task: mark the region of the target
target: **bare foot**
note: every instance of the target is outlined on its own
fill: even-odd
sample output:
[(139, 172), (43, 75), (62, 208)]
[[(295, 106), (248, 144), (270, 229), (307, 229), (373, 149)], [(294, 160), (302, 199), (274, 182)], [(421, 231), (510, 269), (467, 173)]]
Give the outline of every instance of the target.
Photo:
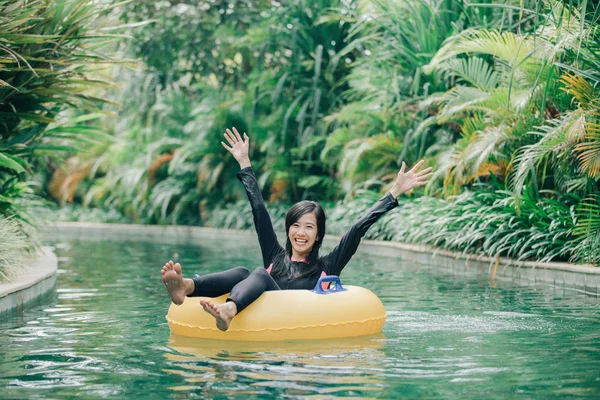
[(229, 327), (230, 323), (233, 318), (237, 313), (237, 308), (234, 302), (230, 301), (223, 304), (216, 305), (206, 300), (201, 300), (200, 303), (206, 312), (213, 316), (216, 320), (216, 327), (222, 331), (227, 331)]
[(174, 264), (173, 261), (169, 261), (161, 270), (162, 280), (171, 296), (173, 302), (177, 305), (181, 305), (189, 291), (189, 284), (185, 282), (189, 279), (184, 280), (181, 267), (179, 263)]

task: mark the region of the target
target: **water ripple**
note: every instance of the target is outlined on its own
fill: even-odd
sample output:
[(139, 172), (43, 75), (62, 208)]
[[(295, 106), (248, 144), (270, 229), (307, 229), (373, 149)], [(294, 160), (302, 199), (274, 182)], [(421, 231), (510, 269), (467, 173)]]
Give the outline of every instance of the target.
[(260, 255), (253, 243), (241, 245), (214, 238), (199, 245), (168, 243), (63, 241), (55, 245), (60, 262), (56, 296), (22, 314), (16, 313), (0, 323), (3, 344), (0, 348), (0, 382), (3, 398), (105, 398), (257, 398), (328, 399), (340, 397), (359, 398), (600, 398), (600, 300), (546, 286), (522, 287), (504, 282), (491, 286), (486, 279), (465, 277), (396, 260), (359, 255), (348, 266), (343, 277), (344, 283), (365, 286), (380, 296), (389, 315), (381, 336), (325, 341), (254, 343), (208, 341), (170, 336), (165, 317), (169, 303), (158, 273), (162, 263), (178, 252), (185, 273), (218, 271), (227, 266), (260, 264)]

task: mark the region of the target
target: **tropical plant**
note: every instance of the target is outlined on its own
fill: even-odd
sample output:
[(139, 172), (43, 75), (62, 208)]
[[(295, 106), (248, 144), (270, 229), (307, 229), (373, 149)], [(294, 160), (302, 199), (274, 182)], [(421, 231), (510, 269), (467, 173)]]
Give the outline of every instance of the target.
[[(209, 78), (213, 84), (220, 87), (230, 84), (237, 85), (241, 84), (251, 65), (252, 54), (247, 49), (238, 47), (234, 44), (243, 38), (247, 31), (262, 19), (261, 13), (268, 13), (271, 7), (268, 1), (234, 0), (180, 0), (175, 2), (148, 0), (140, 0), (124, 5), (121, 17), (123, 21), (132, 25), (129, 34), (133, 37), (129, 50), (133, 56), (142, 60), (156, 78), (161, 88), (165, 88), (177, 82), (183, 82), (187, 85), (203, 83)], [(143, 24), (149, 20), (151, 24)]]
[[(598, 264), (597, 251), (593, 257), (591, 247), (598, 241), (582, 243), (573, 233), (578, 219), (576, 215), (581, 200), (577, 196), (553, 194), (558, 198), (547, 197), (541, 198), (531, 191), (524, 192), (519, 209), (511, 192), (482, 187), (475, 192), (467, 191), (448, 200), (425, 197), (414, 199), (399, 198), (400, 206), (382, 218), (367, 234), (367, 238), (431, 245), (440, 248), (478, 255), (511, 257), (519, 260), (588, 262)], [(360, 196), (349, 202), (338, 204), (328, 217), (328, 229), (340, 234), (381, 196), (375, 192), (362, 192)], [(586, 208), (586, 213), (597, 210), (597, 206)]]
[[(95, 77), (90, 73), (92, 67), (111, 60), (98, 51), (116, 37), (103, 32), (102, 17), (114, 6), (81, 0), (13, 1), (0, 1), (0, 53), (3, 60), (0, 69), (0, 213), (31, 222), (18, 205), (20, 197), (29, 192), (27, 178), (39, 164), (45, 163), (49, 157), (61, 152), (71, 152), (80, 150), (82, 144), (108, 139), (107, 135), (86, 124), (99, 116), (100, 104), (107, 102), (89, 93), (89, 87), (108, 88), (111, 84)], [(91, 114), (72, 117), (63, 113), (66, 108), (76, 109), (78, 114), (91, 110)]]
[[(338, 128), (328, 138), (321, 160), (341, 166), (339, 172), (344, 178), (346, 190), (360, 188), (360, 184), (368, 175), (383, 184), (393, 176), (393, 172), (398, 169), (402, 160), (412, 164), (425, 155), (435, 164), (434, 158), (443, 161), (457, 131), (455, 123), (432, 130), (428, 129), (434, 120), (428, 118), (432, 113), (431, 109), (420, 110), (418, 106), (420, 100), (431, 93), (448, 89), (448, 85), (456, 80), (437, 74), (424, 74), (425, 69), (445, 41), (470, 27), (489, 28), (508, 26), (519, 26), (518, 21), (529, 20), (512, 12), (510, 1), (507, 5), (509, 12), (486, 6), (491, 4), (480, 3), (473, 5), (458, 1), (359, 1), (358, 11), (352, 17), (352, 27), (348, 44), (344, 52), (354, 51), (359, 55), (348, 78), (349, 89), (344, 93), (347, 103), (340, 111), (325, 118)], [(389, 161), (384, 165), (380, 162), (374, 163), (372, 159)], [(384, 148), (388, 149), (385, 155), (380, 153)], [(336, 150), (339, 156), (330, 158)], [(353, 163), (341, 162), (352, 158)], [(514, 3), (522, 6), (528, 2)], [(356, 158), (364, 160), (359, 163)]]
[(249, 83), (249, 93), (255, 92), (253, 115), (254, 135), (263, 146), (268, 160), (264, 167), (264, 181), (281, 200), (293, 200), (321, 192), (332, 195), (331, 186), (335, 182), (327, 178), (327, 173), (321, 166), (318, 157), (330, 128), (322, 119), (342, 104), (341, 94), (346, 88), (343, 78), (349, 73), (349, 65), (354, 58), (353, 54), (343, 51), (347, 39), (349, 24), (338, 14), (330, 12), (337, 6), (348, 12), (353, 2), (328, 1), (322, 0), (309, 2), (302, 0), (273, 8), (271, 15), (264, 23), (250, 30), (247, 38), (240, 44), (256, 50), (261, 54)]
[(563, 192), (578, 192), (584, 195), (590, 193), (598, 193), (600, 188), (597, 183), (600, 179), (600, 90), (595, 88), (581, 76), (565, 73), (561, 79), (564, 85), (563, 90), (572, 95), (578, 104), (577, 109), (568, 112), (555, 119), (549, 121), (530, 133), (540, 138), (537, 142), (521, 148), (515, 162), (517, 168), (514, 175), (514, 183), (516, 194), (520, 193), (533, 170), (537, 169), (542, 172), (538, 174), (542, 181), (537, 185), (543, 185), (544, 181), (548, 176), (552, 178), (554, 186)]
[[(565, 57), (567, 49), (577, 46), (577, 40), (586, 40), (592, 33), (580, 20), (577, 10), (556, 2), (548, 2), (548, 12), (539, 28), (527, 34), (493, 30), (469, 30), (457, 36), (443, 46), (425, 69), (428, 72), (436, 71), (457, 80), (459, 84), (445, 93), (433, 95), (422, 106), (437, 105), (440, 111), (420, 125), (422, 130), (436, 123), (441, 124), (448, 123), (461, 125), (462, 139), (455, 144), (452, 155), (442, 169), (445, 175), (444, 186), (447, 193), (458, 193), (461, 187), (491, 173), (497, 176), (505, 176), (516, 151), (521, 151), (521, 156), (516, 161), (521, 164), (516, 175), (517, 197), (531, 169), (532, 155), (542, 142), (533, 145), (527, 132), (533, 130), (535, 125), (542, 125), (547, 118), (556, 118), (561, 111), (560, 99), (556, 77), (559, 61)], [(563, 121), (549, 124), (564, 127), (577, 119), (572, 115), (557, 118)], [(481, 54), (486, 58), (476, 57), (471, 54)], [(465, 54), (469, 54), (468, 58), (459, 58)], [(561, 142), (560, 138), (552, 143)]]
[(26, 229), (21, 222), (14, 218), (7, 218), (0, 215), (0, 281), (8, 281), (24, 269), (33, 259), (33, 255), (35, 248), (31, 248), (31, 243), (36, 239), (32, 239), (30, 230)]
[[(252, 212), (247, 200), (242, 200), (237, 202), (228, 204), (224, 206), (220, 206), (212, 210), (209, 217), (206, 221), (206, 225), (212, 227), (230, 229), (254, 229), (254, 222)], [(285, 215), (290, 206), (282, 203), (269, 205), (269, 214), (276, 232), (285, 232)]]
[(600, 266), (600, 195), (591, 195), (579, 204), (577, 212), (577, 224), (572, 231), (577, 246), (575, 252), (577, 257), (573, 257), (573, 261), (585, 262)]
[[(199, 224), (206, 208), (221, 199), (222, 193), (230, 191), (223, 186), (233, 187), (232, 179), (223, 179), (223, 173), (233, 178), (234, 160), (224, 156), (224, 149), (220, 146), (222, 126), (238, 126), (241, 130), (246, 128), (241, 103), (228, 100), (233, 96), (229, 91), (217, 90), (206, 86), (198, 93), (173, 86), (162, 89), (151, 85), (142, 85), (153, 92), (153, 104), (143, 113), (131, 113), (118, 121), (111, 129), (116, 132), (116, 140), (108, 148), (99, 148), (87, 163), (92, 179), (87, 185), (84, 204), (119, 210), (125, 215), (137, 222)], [(131, 102), (125, 106), (130, 110), (140, 109), (140, 103)], [(139, 80), (131, 78), (132, 91), (139, 86)], [(236, 196), (236, 190), (231, 187), (230, 195)], [(141, 94), (137, 99), (146, 99), (147, 95)], [(146, 80), (146, 75), (138, 78)]]
[[(132, 33), (137, 39), (132, 53), (142, 57), (148, 70), (120, 71), (115, 80), (126, 82), (117, 101), (123, 104), (118, 118), (102, 122), (115, 141), (88, 147), (90, 154), (71, 160), (54, 173), (51, 188), (63, 202), (78, 201), (112, 212), (117, 210), (135, 222), (199, 224), (247, 229), (253, 224), (242, 187), (234, 178), (237, 166), (219, 144), (224, 127), (235, 126), (251, 136), (254, 169), (280, 229), (286, 205), (303, 197), (328, 201), (346, 197), (335, 209), (329, 209), (329, 231), (342, 233), (352, 219), (367, 210), (394, 177), (403, 160), (409, 165), (424, 157), (439, 172), (426, 193), (447, 198), (422, 197), (408, 200), (369, 231), (370, 237), (430, 244), (447, 249), (528, 260), (563, 260), (597, 263), (598, 139), (598, 89), (600, 62), (597, 7), (591, 3), (509, 0), (502, 4), (445, 0), (401, 1), (368, 0), (329, 2), (253, 3), (233, 0), (212, 2), (189, 0), (175, 3), (138, 1), (126, 10), (124, 19), (129, 22), (152, 18), (154, 23)], [(74, 208), (74, 218), (95, 213)]]
[[(530, 124), (532, 119), (531, 109), (541, 100), (546, 80), (543, 76), (548, 75), (553, 65), (545, 58), (548, 54), (548, 46), (540, 45), (531, 38), (507, 32), (470, 30), (462, 34), (441, 48), (425, 71), (438, 71), (465, 84), (459, 84), (445, 93), (432, 95), (423, 103), (423, 107), (437, 106), (440, 111), (422, 123), (418, 129), (423, 130), (435, 123), (440, 124), (458, 124), (461, 128), (461, 138), (455, 145), (448, 165), (442, 166), (445, 173), (444, 187), (447, 193), (456, 194), (465, 185), (484, 175), (489, 175), (491, 166), (498, 175), (505, 175), (505, 168), (511, 158), (511, 147), (517, 146), (523, 127), (518, 122), (521, 115), (528, 115), (525, 124)], [(476, 53), (492, 55), (496, 63), (492, 64), (480, 57), (455, 58), (462, 53)]]

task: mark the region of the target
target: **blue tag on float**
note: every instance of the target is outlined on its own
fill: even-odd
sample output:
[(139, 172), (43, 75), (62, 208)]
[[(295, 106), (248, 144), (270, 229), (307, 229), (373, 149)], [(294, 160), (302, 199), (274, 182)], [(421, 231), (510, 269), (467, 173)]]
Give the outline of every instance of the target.
[[(338, 276), (332, 275), (328, 275), (330, 276), (325, 276), (320, 278), (312, 292), (318, 294), (327, 294), (340, 292), (347, 291), (342, 285), (340, 280)], [(330, 283), (329, 288), (324, 290), (322, 287), (322, 283)]]

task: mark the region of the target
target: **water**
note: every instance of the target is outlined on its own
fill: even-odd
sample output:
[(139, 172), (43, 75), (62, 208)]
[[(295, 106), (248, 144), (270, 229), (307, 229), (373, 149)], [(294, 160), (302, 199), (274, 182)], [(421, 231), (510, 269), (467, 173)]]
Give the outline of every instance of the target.
[(163, 261), (178, 257), (186, 273), (208, 273), (239, 265), (254, 266), (261, 264), (255, 240), (245, 243), (223, 240), (205, 241), (200, 244), (73, 240), (52, 242), (59, 258), (59, 272), (56, 292), (22, 315), (14, 314), (0, 320), (0, 399), (43, 398), (195, 398), (401, 398), (600, 398), (600, 300), (546, 286), (522, 287), (506, 283), (491, 284), (487, 280), (454, 276), (440, 269), (427, 271), (395, 259), (360, 255), (360, 251), (341, 276), (344, 283), (367, 287), (381, 297), (389, 316), (381, 336), (312, 342), (242, 343), (194, 340), (171, 337), (165, 317), (170, 302), (159, 277)]

